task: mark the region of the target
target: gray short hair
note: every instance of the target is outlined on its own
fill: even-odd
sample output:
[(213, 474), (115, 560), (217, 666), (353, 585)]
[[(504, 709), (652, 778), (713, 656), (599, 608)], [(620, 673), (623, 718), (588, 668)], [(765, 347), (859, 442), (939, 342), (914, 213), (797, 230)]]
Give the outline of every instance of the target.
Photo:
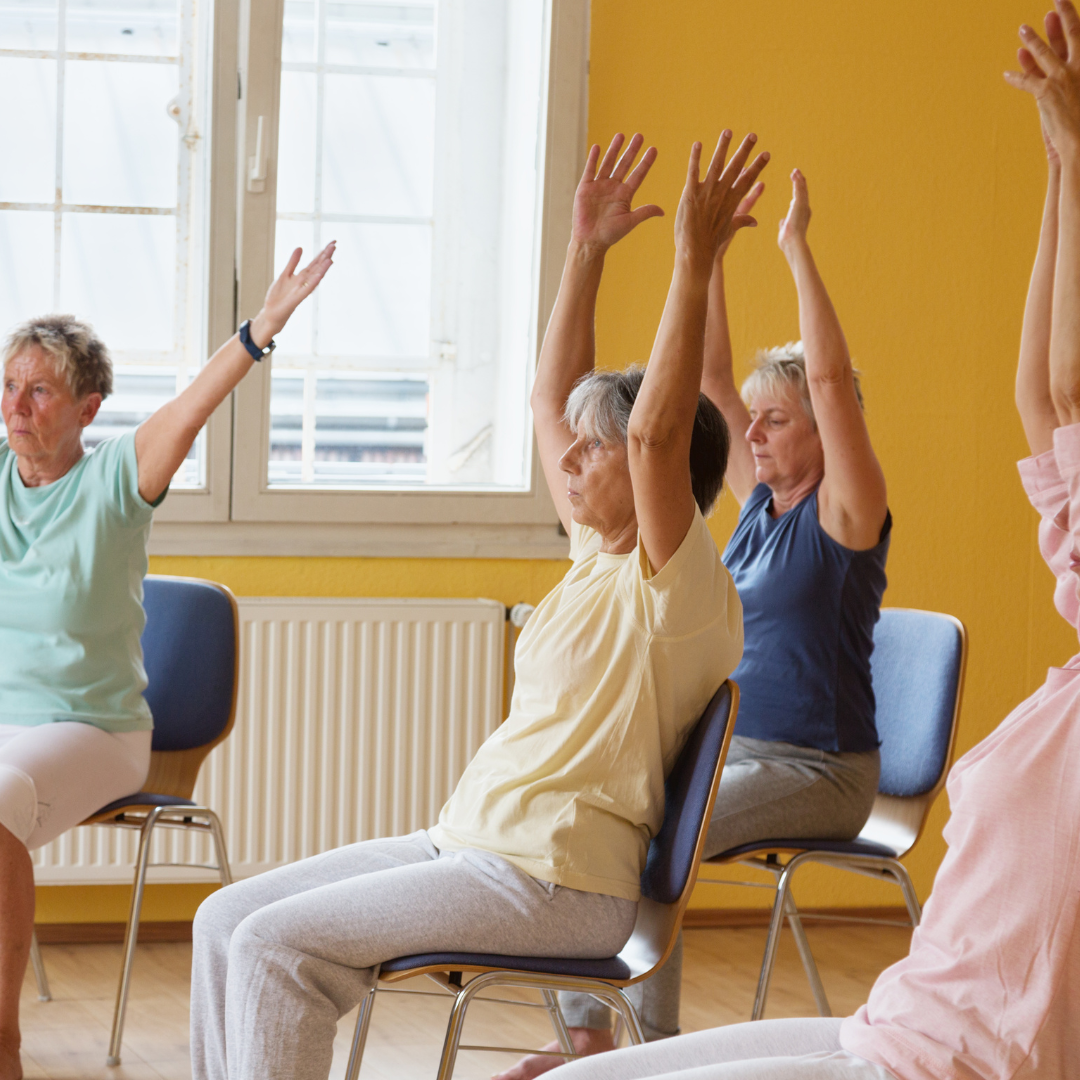
[(92, 327), (70, 315), (49, 315), (32, 319), (17, 326), (9, 335), (3, 346), (3, 365), (4, 369), (14, 357), (30, 347), (39, 347), (50, 359), (56, 372), (67, 384), (74, 397), (79, 400), (91, 393), (98, 393), (104, 398), (111, 394), (113, 387), (112, 363), (105, 345), (96, 335)]
[[(741, 391), (742, 398), (748, 405), (754, 395), (763, 391), (779, 395), (794, 390), (806, 414), (816, 429), (816, 423), (806, 375), (803, 341), (792, 341), (783, 346), (760, 350), (755, 358), (755, 369), (744, 382)], [(855, 392), (861, 408), (865, 409), (858, 369), (853, 369)]]
[[(581, 377), (574, 386), (566, 402), (564, 418), (573, 433), (577, 435), (587, 412), (587, 433), (609, 444), (627, 444), (630, 415), (645, 374), (644, 366), (633, 365), (622, 371), (594, 370)], [(690, 447), (690, 470), (694, 497), (704, 515), (709, 515), (722, 489), (730, 446), (729, 430), (719, 410), (704, 394), (699, 394)]]

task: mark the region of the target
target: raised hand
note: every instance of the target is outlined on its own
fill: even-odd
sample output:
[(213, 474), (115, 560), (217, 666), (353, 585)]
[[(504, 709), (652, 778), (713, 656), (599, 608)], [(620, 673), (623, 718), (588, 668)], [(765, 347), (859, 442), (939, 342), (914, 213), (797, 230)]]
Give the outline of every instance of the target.
[(301, 302), (313, 292), (332, 264), (337, 242), (332, 240), (303, 270), (297, 271), (302, 253), (301, 247), (294, 250), (285, 268), (267, 292), (262, 311), (272, 335), (280, 332)]
[(644, 141), (640, 134), (635, 134), (623, 154), (618, 156), (624, 140), (623, 134), (616, 134), (601, 162), (599, 144), (591, 147), (584, 172), (577, 188), (574, 202), (572, 240), (604, 251), (617, 242), (643, 221), (664, 214), (659, 205), (651, 204), (632, 209), (633, 198), (658, 155), (655, 147), (649, 147), (632, 172), (631, 167)]
[[(764, 192), (765, 188), (764, 182), (756, 182), (748, 193), (740, 202), (736, 210), (736, 219), (742, 219), (745, 227), (755, 227), (757, 223), (756, 219), (751, 216), (753, 208)], [(730, 247), (735, 234), (733, 233), (722, 243), (718, 249), (716, 258), (721, 261)]]
[(756, 135), (747, 135), (729, 162), (725, 163), (732, 136), (731, 130), (725, 130), (720, 138), (704, 179), (700, 179), (701, 143), (695, 143), (691, 150), (686, 184), (680, 200), (675, 226), (676, 250), (696, 261), (701, 260), (710, 268), (721, 246), (729, 243), (737, 229), (757, 223), (749, 214), (739, 214), (739, 206), (753, 187), (769, 159), (769, 153), (760, 153), (748, 167), (746, 162), (756, 142)]
[(1025, 24), (1019, 29), (1023, 45), (1017, 54), (1022, 72), (1007, 72), (1004, 77), (1013, 86), (1031, 93), (1038, 106), (1051, 161), (1066, 148), (1074, 156), (1080, 154), (1080, 16), (1071, 0), (1055, 0), (1056, 11), (1048, 14), (1045, 23), (1048, 41), (1044, 41), (1033, 28)]
[(805, 241), (811, 214), (806, 179), (797, 167), (791, 174), (793, 192), (792, 199), (786, 215), (780, 222), (778, 240), (779, 247), (786, 253), (791, 246)]

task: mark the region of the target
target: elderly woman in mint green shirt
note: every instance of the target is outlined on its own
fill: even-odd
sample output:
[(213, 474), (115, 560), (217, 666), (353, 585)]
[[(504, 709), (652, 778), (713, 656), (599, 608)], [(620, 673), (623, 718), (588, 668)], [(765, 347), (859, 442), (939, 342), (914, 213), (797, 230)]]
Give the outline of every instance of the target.
[(30, 851), (49, 842), (109, 802), (140, 790), (148, 772), (153, 721), (142, 693), (146, 685), (140, 642), (145, 619), (141, 604), (151, 517), (202, 426), (256, 361), (271, 350), (273, 337), (332, 265), (333, 243), (298, 273), (299, 248), (268, 293), (262, 310), (214, 354), (189, 387), (133, 431), (84, 452), (82, 434), (113, 387), (108, 351), (89, 327), (70, 316), (47, 316), (18, 326), (3, 350), (2, 414), (8, 436), (0, 441), (0, 1080), (20, 1078), (18, 1000), (32, 933), (34, 894)]

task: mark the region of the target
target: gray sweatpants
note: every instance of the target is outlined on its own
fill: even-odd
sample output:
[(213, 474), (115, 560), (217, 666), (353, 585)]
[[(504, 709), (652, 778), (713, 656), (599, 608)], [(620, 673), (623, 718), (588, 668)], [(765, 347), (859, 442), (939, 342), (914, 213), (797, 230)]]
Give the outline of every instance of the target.
[[(742, 844), (765, 839), (789, 837), (844, 840), (856, 837), (867, 820), (876, 795), (880, 768), (879, 752), (835, 753), (795, 745), (733, 736), (722, 776), (704, 850), (706, 859)], [(682, 941), (681, 934), (671, 957), (653, 977), (626, 990), (638, 1010), (647, 1039), (665, 1038), (678, 1034), (682, 967)], [(583, 994), (560, 994), (560, 1003), (569, 1027), (610, 1028), (612, 1018), (609, 1009)]]
[(329, 1073), (337, 1021), (355, 1006), (374, 984), (381, 961), (436, 950), (603, 959), (617, 953), (630, 936), (636, 916), (636, 902), (557, 886), (534, 879), (497, 855), (473, 849), (440, 853), (424, 830), (408, 836), (364, 842), (337, 849), (235, 884), (215, 893), (200, 906), (194, 924), (191, 1017), (192, 1072), (194, 1080), (325, 1080)]
[(633, 1047), (574, 1061), (550, 1073), (551, 1080), (728, 1080), (895, 1080), (894, 1075), (884, 1068), (843, 1050), (839, 1043), (840, 1018), (801, 1018), (757, 1021), (698, 1032), (653, 1045)]

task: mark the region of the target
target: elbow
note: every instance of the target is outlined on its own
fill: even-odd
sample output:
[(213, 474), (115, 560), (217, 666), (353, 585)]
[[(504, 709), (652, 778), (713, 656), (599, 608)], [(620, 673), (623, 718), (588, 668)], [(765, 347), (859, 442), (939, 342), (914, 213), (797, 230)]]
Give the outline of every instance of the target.
[(1052, 403), (1059, 416), (1071, 423), (1080, 422), (1080, 374), (1066, 379), (1053, 379), (1050, 386)]
[(627, 447), (648, 451), (666, 448), (674, 442), (678, 433), (678, 428), (663, 417), (637, 418), (632, 413), (627, 430)]

